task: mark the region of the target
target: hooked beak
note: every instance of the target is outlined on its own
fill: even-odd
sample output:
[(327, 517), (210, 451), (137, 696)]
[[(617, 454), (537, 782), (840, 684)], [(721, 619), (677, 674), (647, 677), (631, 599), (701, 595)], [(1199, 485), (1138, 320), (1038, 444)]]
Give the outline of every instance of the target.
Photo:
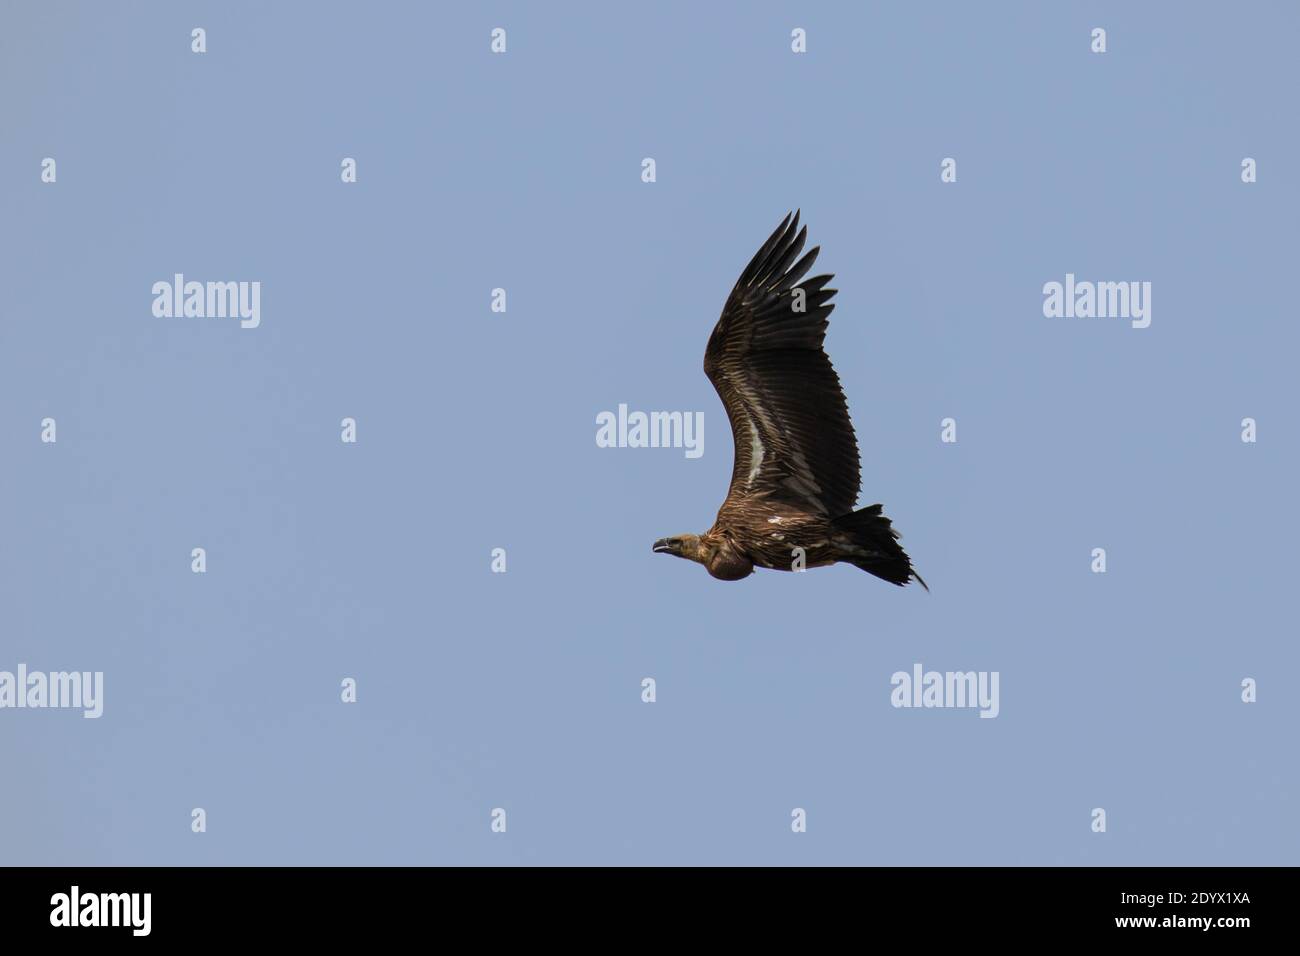
[(669, 539), (660, 539), (654, 542), (652, 549), (653, 553), (673, 553), (673, 550), (669, 543)]

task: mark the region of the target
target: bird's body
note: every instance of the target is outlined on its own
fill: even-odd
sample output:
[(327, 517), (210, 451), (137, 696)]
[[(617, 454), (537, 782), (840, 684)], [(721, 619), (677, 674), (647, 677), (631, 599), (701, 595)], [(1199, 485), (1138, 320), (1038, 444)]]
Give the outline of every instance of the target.
[(712, 529), (701, 535), (681, 535), (657, 541), (653, 549), (702, 563), (715, 578), (738, 581), (757, 567), (796, 571), (845, 561), (900, 586), (913, 579), (921, 583), (880, 505), (854, 511), (860, 480), (858, 448), (839, 380), (822, 346), (834, 290), (825, 287), (832, 277), (827, 274), (800, 282), (817, 256), (817, 247), (796, 261), (807, 237), (795, 214), (786, 218), (745, 269), (729, 297), (706, 349), (704, 368), (726, 408), (733, 435), (735, 454), (730, 488)]

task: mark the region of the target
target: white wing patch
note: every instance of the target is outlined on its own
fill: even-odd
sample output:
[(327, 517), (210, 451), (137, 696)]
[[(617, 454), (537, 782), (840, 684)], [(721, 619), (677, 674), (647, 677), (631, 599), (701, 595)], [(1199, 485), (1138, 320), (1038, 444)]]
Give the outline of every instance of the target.
[[(820, 499), (823, 490), (813, 475), (812, 470), (801, 450), (793, 445), (789, 450), (793, 472), (782, 479), (781, 483), (796, 495), (806, 500), (818, 511), (824, 513), (825, 508)], [(765, 449), (754, 419), (754, 414), (758, 415), (772, 434), (779, 436), (782, 432), (760, 403), (751, 407), (746, 405), (744, 409), (746, 422), (749, 427), (751, 450), (751, 466), (746, 477), (746, 487), (751, 488), (761, 469), (765, 455)]]
[(749, 425), (751, 446), (751, 467), (746, 479), (746, 486), (751, 487), (754, 480), (760, 472), (765, 452), (756, 427), (752, 419), (747, 416), (747, 421)]

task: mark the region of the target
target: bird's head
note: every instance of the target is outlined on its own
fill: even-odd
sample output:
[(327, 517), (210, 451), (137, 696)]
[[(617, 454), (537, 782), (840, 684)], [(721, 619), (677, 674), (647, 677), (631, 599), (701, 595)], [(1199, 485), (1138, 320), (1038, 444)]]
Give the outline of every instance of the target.
[(657, 540), (654, 544), (652, 550), (656, 553), (665, 553), (703, 563), (704, 559), (702, 552), (700, 535), (692, 534), (683, 534)]

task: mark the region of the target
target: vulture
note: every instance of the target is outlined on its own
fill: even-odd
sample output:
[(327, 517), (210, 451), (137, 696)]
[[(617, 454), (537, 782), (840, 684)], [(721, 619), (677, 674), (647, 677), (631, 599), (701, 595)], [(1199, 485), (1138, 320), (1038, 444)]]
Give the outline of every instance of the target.
[(682, 534), (654, 541), (653, 550), (701, 563), (712, 577), (728, 581), (744, 579), (757, 567), (788, 571), (846, 562), (900, 587), (914, 579), (929, 590), (913, 567), (880, 503), (854, 511), (860, 488), (859, 452), (841, 384), (822, 346), (836, 290), (827, 288), (831, 274), (805, 279), (819, 252), (816, 246), (800, 257), (807, 236), (797, 213), (788, 214), (740, 275), (708, 340), (703, 367), (725, 407), (734, 440), (734, 463), (729, 489), (712, 528), (703, 534)]

